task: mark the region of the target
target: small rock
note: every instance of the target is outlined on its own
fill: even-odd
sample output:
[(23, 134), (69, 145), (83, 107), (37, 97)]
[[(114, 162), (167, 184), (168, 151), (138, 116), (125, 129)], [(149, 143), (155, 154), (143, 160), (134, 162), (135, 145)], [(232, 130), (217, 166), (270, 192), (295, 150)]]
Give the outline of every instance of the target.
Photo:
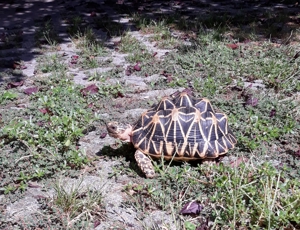
[(21, 199), (18, 201), (7, 206), (7, 207), (6, 211), (9, 219), (17, 220), (26, 218), (30, 218), (30, 215), (38, 212), (39, 206), (38, 202), (35, 198), (31, 197), (26, 197), (22, 199)]

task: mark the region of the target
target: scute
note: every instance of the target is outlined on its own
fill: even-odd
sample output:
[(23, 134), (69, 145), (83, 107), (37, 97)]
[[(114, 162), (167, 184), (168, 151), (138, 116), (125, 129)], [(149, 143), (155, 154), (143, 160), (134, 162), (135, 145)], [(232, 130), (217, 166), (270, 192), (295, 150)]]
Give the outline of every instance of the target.
[(154, 107), (154, 111), (164, 110), (169, 109), (173, 109), (175, 106), (175, 104), (171, 101), (169, 97), (164, 97), (158, 104), (158, 105)]
[(188, 160), (210, 158), (215, 158), (228, 152), (228, 150), (233, 148), (237, 142), (235, 137), (228, 126), (228, 119), (226, 115), (222, 113), (215, 113), (209, 100), (204, 98), (200, 99), (195, 99), (186, 92), (180, 92), (164, 98), (154, 107), (143, 114), (135, 125), (132, 134), (132, 141), (135, 147), (145, 154), (158, 157), (162, 155), (167, 159), (182, 160)]

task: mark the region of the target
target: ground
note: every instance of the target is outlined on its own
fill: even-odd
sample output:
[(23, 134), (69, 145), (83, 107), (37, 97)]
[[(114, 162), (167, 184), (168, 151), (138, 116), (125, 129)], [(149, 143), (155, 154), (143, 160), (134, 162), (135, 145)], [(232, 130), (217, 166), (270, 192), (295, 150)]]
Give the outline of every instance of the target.
[[(299, 182), (300, 150), (300, 58), (300, 13), (298, 1), (204, 1), (200, 0), (182, 1), (115, 1), (111, 0), (19, 1), (10, 0), (0, 3), (0, 181), (0, 228), (5, 229), (212, 229), (300, 229), (300, 186)], [(134, 160), (134, 148), (129, 144), (118, 141), (108, 136), (105, 124), (113, 120), (133, 124), (144, 111), (150, 108), (164, 96), (186, 89), (197, 97), (209, 98), (215, 110), (226, 113), (229, 118), (229, 125), (239, 141), (237, 146), (226, 155), (216, 160), (216, 164), (165, 162), (161, 159), (153, 162), (158, 176), (154, 179), (146, 179)]]

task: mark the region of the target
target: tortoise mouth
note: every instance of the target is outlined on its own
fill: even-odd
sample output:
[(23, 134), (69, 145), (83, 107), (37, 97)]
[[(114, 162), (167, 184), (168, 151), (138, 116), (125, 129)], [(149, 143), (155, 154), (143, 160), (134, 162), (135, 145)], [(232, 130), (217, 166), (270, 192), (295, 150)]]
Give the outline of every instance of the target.
[(116, 122), (111, 122), (107, 124), (106, 125), (109, 136), (120, 139), (121, 140), (130, 142), (131, 137), (132, 129), (131, 125), (126, 125)]

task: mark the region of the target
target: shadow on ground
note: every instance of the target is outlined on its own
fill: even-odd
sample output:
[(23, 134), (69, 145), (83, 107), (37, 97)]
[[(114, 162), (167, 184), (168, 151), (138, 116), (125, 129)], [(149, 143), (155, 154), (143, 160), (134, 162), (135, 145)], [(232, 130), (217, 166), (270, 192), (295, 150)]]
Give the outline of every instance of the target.
[[(0, 22), (0, 83), (4, 81), (20, 81), (26, 76), (34, 75), (34, 68), (26, 70), (20, 62), (31, 62), (40, 55), (38, 49), (49, 42), (46, 36), (40, 36), (37, 40), (37, 35), (42, 27), (48, 26), (47, 22), (51, 21), (59, 44), (70, 42), (70, 36), (76, 36), (70, 30), (75, 21), (80, 18), (85, 26), (88, 25), (96, 31), (97, 38), (101, 40), (109, 40), (112, 36), (120, 35), (129, 30), (139, 30), (127, 18), (136, 15), (145, 20), (158, 20), (163, 18), (169, 25), (171, 29), (190, 30), (199, 31), (199, 25), (205, 29), (216, 28), (225, 30), (229, 28), (237, 33), (232, 34), (228, 37), (240, 40), (248, 39), (254, 36), (260, 36), (271, 39), (288, 39), (291, 34), (292, 30), (299, 28), (300, 18), (299, 13), (299, 4), (294, 1), (253, 1), (249, 0), (237, 1), (220, 0), (216, 1), (195, 0), (187, 1), (167, 1), (145, 0), (141, 1), (111, 0), (85, 1), (81, 0), (39, 1), (30, 0), (20, 1), (9, 0), (0, 2), (0, 14), (2, 18)], [(9, 68), (15, 71), (8, 72)]]

